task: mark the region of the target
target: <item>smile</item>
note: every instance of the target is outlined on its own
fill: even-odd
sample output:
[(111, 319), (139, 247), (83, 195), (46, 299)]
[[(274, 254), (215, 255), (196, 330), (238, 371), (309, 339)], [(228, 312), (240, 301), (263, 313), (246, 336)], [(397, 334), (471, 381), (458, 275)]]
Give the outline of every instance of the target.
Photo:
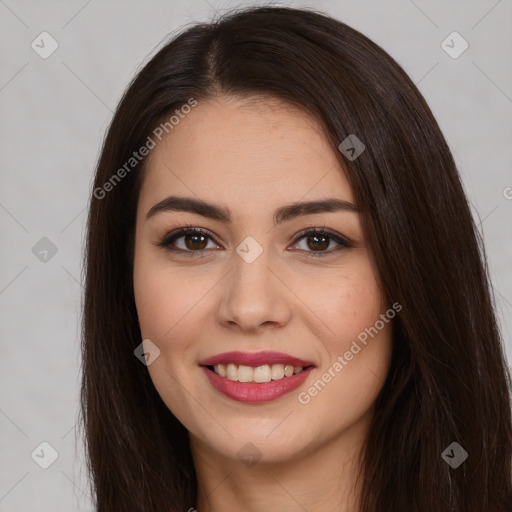
[(213, 388), (225, 396), (233, 400), (246, 403), (262, 403), (275, 400), (289, 393), (300, 386), (312, 372), (316, 368), (314, 364), (283, 353), (271, 352), (250, 353), (236, 352), (229, 352), (212, 357), (201, 362), (200, 366)]
[(290, 377), (303, 371), (303, 366), (296, 366), (280, 364), (269, 365), (269, 364), (253, 367), (244, 365), (228, 364), (217, 364), (219, 365), (209, 366), (215, 373), (232, 381), (261, 383), (265, 383)]

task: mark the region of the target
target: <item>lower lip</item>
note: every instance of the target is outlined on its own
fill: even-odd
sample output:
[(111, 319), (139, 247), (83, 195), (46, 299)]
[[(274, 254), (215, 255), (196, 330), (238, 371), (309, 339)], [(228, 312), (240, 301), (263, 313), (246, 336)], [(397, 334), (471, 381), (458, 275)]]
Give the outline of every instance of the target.
[(222, 377), (206, 367), (201, 367), (203, 371), (215, 389), (229, 398), (240, 402), (249, 403), (260, 403), (273, 401), (289, 393), (300, 386), (304, 382), (314, 369), (314, 367), (309, 367), (297, 374), (277, 380), (266, 383), (243, 383)]

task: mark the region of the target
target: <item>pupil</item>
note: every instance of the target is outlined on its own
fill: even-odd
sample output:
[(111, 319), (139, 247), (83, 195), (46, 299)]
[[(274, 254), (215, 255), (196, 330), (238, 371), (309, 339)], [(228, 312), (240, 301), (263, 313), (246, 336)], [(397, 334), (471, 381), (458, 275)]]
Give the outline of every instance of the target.
[[(194, 245), (198, 243), (201, 244), (200, 240), (199, 243), (197, 239), (202, 238), (202, 242), (204, 243), (204, 240), (205, 236), (201, 234), (190, 234), (186, 236), (186, 244), (189, 249), (193, 249), (200, 250), (204, 249), (204, 247), (198, 247)], [(191, 248), (190, 246), (187, 242), (190, 242), (190, 240), (193, 246)]]
[[(317, 245), (315, 246), (318, 249), (325, 249), (327, 248), (329, 244), (328, 239), (329, 238), (323, 235), (313, 235), (309, 237), (309, 239), (313, 239)], [(319, 239), (324, 239), (324, 244), (320, 243), (320, 247), (318, 244)], [(315, 247), (310, 247), (310, 248), (314, 248)]]

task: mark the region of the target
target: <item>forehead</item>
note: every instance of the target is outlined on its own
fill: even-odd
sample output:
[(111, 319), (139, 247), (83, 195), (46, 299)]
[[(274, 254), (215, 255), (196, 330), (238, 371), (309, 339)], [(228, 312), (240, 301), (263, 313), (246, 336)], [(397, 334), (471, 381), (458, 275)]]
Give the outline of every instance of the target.
[(257, 205), (269, 207), (306, 198), (315, 199), (334, 196), (352, 202), (353, 198), (345, 173), (336, 155), (336, 150), (328, 140), (322, 126), (314, 117), (292, 105), (273, 98), (248, 97), (243, 99), (223, 96), (200, 102), (155, 146), (149, 155), (140, 196), (141, 202), (156, 201), (170, 194), (193, 195), (230, 205), (243, 211)]

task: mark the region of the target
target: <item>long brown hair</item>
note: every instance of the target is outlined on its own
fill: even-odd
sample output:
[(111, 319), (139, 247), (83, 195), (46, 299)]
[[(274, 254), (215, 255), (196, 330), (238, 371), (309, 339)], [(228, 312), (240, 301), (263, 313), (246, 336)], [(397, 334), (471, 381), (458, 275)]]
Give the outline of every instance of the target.
[[(145, 367), (133, 353), (142, 340), (134, 302), (132, 272), (135, 214), (145, 157), (129, 168), (125, 165), (163, 119), (193, 98), (199, 102), (220, 93), (239, 96), (270, 95), (297, 105), (321, 121), (334, 148), (350, 135), (356, 135), (366, 147), (356, 160), (337, 150), (338, 158), (345, 169), (357, 204), (363, 212), (363, 225), (386, 295), (403, 306), (395, 319), (392, 363), (377, 403), (367, 442), (361, 454), (362, 512), (504, 512), (512, 509), (512, 450), (511, 381), (497, 323), (484, 248), (471, 214), (451, 152), (425, 100), (400, 66), (380, 47), (346, 24), (313, 10), (278, 7), (253, 7), (229, 13), (212, 23), (196, 24), (174, 37), (139, 72), (121, 99), (104, 141), (91, 194), (84, 265), (86, 274), (83, 323), (81, 411), (91, 485), (98, 511), (184, 511), (195, 505), (197, 483), (186, 430), (162, 402)], [(440, 455), (455, 441), (468, 453), (468, 458), (455, 469)]]

